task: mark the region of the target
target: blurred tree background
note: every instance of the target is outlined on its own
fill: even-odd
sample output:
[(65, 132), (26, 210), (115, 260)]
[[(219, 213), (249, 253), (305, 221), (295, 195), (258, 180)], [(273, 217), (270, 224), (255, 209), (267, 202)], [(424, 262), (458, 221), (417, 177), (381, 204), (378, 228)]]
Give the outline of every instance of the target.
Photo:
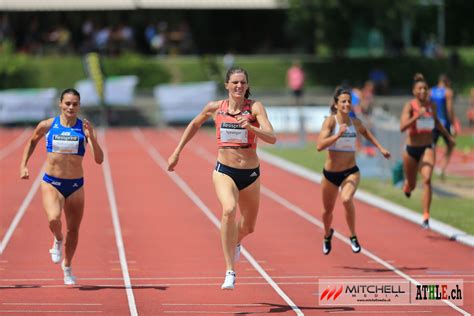
[(295, 57), (300, 58), (309, 71), (308, 85), (332, 85), (340, 83), (342, 77), (354, 83), (366, 81), (368, 72), (375, 67), (382, 67), (390, 79), (392, 86), (405, 89), (413, 72), (422, 71), (432, 83), (440, 72), (449, 72), (457, 89), (466, 92), (474, 83), (470, 75), (474, 69), (474, 21), (471, 17), (473, 0), (276, 0), (276, 6), (261, 9), (185, 9), (83, 10), (49, 10), (44, 11), (4, 10), (0, 12), (0, 79), (0, 88), (50, 86), (72, 82), (83, 77), (80, 56), (89, 51), (99, 51), (104, 57), (107, 75), (135, 74), (140, 76), (140, 87), (147, 88), (166, 81), (181, 82), (214, 79), (223, 68), (222, 56), (227, 53), (236, 56), (236, 62), (252, 69), (266, 69), (259, 73), (259, 82), (278, 88), (285, 88), (284, 71)]

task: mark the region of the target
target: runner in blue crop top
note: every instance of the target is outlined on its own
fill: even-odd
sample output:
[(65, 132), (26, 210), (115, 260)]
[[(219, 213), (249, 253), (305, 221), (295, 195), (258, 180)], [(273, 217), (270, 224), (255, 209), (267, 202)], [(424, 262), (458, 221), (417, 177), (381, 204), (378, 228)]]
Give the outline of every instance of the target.
[[(53, 247), (49, 250), (53, 263), (61, 262), (64, 275), (64, 284), (69, 285), (75, 284), (75, 279), (71, 269), (71, 264), (78, 241), (79, 235), (79, 229), (84, 210), (84, 204), (83, 173), (82, 162), (85, 151), (85, 142), (89, 143), (95, 162), (101, 164), (104, 156), (96, 137), (95, 131), (90, 123), (86, 120), (81, 120), (77, 117), (80, 106), (80, 95), (75, 89), (66, 89), (61, 93), (59, 107), (62, 113), (57, 117), (48, 119), (40, 122), (34, 131), (32, 136), (25, 146), (20, 168), (20, 178), (29, 179), (29, 172), (27, 164), (38, 142), (45, 136), (47, 155), (43, 180), (41, 184), (42, 190), (43, 203), (48, 219), (50, 229), (54, 236)], [(67, 224), (67, 234), (65, 240), (65, 255), (63, 260), (63, 239), (61, 216), (63, 207)]]
[[(450, 86), (450, 79), (445, 75), (440, 75), (437, 86), (431, 89), (430, 96), (431, 101), (436, 104), (437, 112), (437, 116), (439, 120), (448, 133), (454, 137), (456, 136), (454, 128), (451, 128), (454, 124), (455, 117), (453, 105), (453, 92)], [(441, 135), (446, 145), (446, 150), (440, 162), (441, 177), (444, 178), (446, 169), (449, 163), (454, 147), (453, 143), (448, 140), (445, 135), (441, 133), (439, 129), (435, 128), (433, 131), (433, 144), (436, 146)]]
[(323, 244), (323, 254), (328, 255), (331, 250), (331, 240), (334, 230), (331, 226), (333, 217), (333, 212), (337, 196), (340, 191), (346, 214), (346, 220), (351, 234), (350, 239), (352, 250), (355, 254), (361, 251), (361, 247), (356, 236), (355, 225), (355, 210), (353, 201), (353, 197), (360, 181), (360, 173), (355, 161), (356, 141), (357, 134), (362, 135), (379, 149), (383, 156), (388, 159), (390, 156), (390, 152), (381, 146), (373, 135), (362, 123), (358, 118), (350, 118), (350, 113), (352, 109), (351, 98), (351, 92), (343, 88), (338, 88), (334, 96), (334, 102), (331, 108), (332, 115), (327, 118), (324, 122), (319, 135), (317, 146), (318, 151), (328, 149), (327, 159), (324, 166), (323, 173), (324, 177), (322, 181), (322, 196), (324, 209), (323, 214), (323, 219), (325, 232)]

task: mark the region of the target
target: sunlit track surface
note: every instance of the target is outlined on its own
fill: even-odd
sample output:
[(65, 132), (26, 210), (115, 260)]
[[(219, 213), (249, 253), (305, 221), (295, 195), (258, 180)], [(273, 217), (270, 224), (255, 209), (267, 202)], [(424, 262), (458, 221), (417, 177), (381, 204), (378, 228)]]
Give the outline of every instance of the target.
[[(109, 180), (104, 177), (103, 167), (94, 163), (89, 151), (84, 159), (86, 200), (85, 216), (81, 228), (80, 242), (73, 265), (79, 283), (72, 287), (63, 285), (60, 267), (51, 263), (48, 252), (52, 239), (42, 207), (40, 195), (37, 191), (0, 258), (0, 314), (107, 314), (128, 315), (133, 314), (127, 292), (132, 292), (138, 315), (159, 315), (182, 314), (190, 315), (261, 314), (296, 315), (295, 309), (279, 295), (244, 257), (236, 266), (237, 282), (235, 291), (220, 291), (225, 269), (218, 230), (199, 208), (175, 183), (148, 153), (153, 150), (166, 159), (174, 148), (182, 131), (142, 129), (110, 129), (101, 139), (107, 151), (110, 171)], [(319, 186), (262, 162), (262, 192), (260, 213), (255, 233), (244, 240), (244, 247), (304, 315), (342, 314), (382, 315), (461, 315), (452, 307), (422, 306), (318, 306), (318, 282), (320, 278), (351, 279), (401, 279), (391, 269), (362, 254), (354, 255), (346, 243), (335, 238), (331, 256), (323, 256), (321, 250), (322, 230), (289, 208), (296, 207), (306, 212), (310, 217), (320, 220), (321, 207)], [(463, 310), (473, 313), (474, 254), (470, 248), (449, 241), (434, 233), (423, 231), (414, 225), (357, 201), (358, 234), (363, 247), (400, 271), (415, 279), (463, 279), (465, 295)], [(216, 218), (220, 219), (220, 209), (211, 180), (216, 154), (214, 136), (203, 130), (199, 132), (183, 152), (176, 173)], [(34, 176), (28, 181), (18, 180), (18, 170), (23, 146), (18, 146), (0, 162), (1, 186), (0, 239), (4, 236), (11, 221), (28, 192), (44, 160), (44, 143), (39, 143), (30, 165), (30, 171)], [(113, 186), (116, 212), (119, 220), (124, 257), (120, 258), (111, 209), (111, 201), (107, 186)], [(339, 203), (335, 211), (334, 226), (344, 239), (347, 234), (342, 209)], [(0, 149), (9, 144), (21, 133), (0, 142)], [(272, 192), (290, 204), (284, 205), (267, 193)], [(124, 281), (124, 264), (128, 271), (130, 285)], [(143, 135), (144, 142), (137, 141), (136, 132)]]

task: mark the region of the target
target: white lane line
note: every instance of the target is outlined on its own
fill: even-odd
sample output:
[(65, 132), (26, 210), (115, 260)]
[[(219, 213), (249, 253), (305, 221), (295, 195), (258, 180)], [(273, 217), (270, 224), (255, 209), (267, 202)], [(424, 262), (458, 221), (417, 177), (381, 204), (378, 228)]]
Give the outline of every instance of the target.
[[(153, 146), (147, 142), (142, 132), (138, 129), (134, 129), (133, 134), (136, 139), (146, 150), (151, 157), (176, 184), (201, 210), (216, 227), (220, 230), (220, 222), (216, 216), (212, 212), (191, 189), (182, 178), (178, 176), (175, 172), (172, 173), (167, 171), (167, 163), (165, 160)], [(241, 252), (252, 265), (264, 278), (297, 315), (305, 315), (296, 305), (273, 280), (247, 250), (242, 246)]]
[[(304, 219), (313, 224), (324, 230), (324, 224), (315, 217), (310, 214), (287, 200), (281, 197), (272, 191), (265, 187), (266, 186), (261, 185), (261, 192), (276, 202), (280, 204), (293, 212)], [(380, 258), (371, 252), (363, 248), (361, 253), (389, 269), (403, 278), (416, 285), (421, 285), (421, 283), (411, 277), (398, 269), (389, 263)], [(469, 313), (457, 306), (449, 300), (441, 300), (446, 304), (455, 310), (464, 315), (470, 315)], [(213, 156), (209, 152), (201, 147), (199, 147), (199, 155), (204, 159), (208, 161), (210, 156)], [(350, 246), (352, 245), (349, 240), (339, 233), (335, 231), (334, 236), (343, 242)], [(191, 147), (196, 151), (195, 146)]]
[[(335, 279), (362, 279), (379, 278), (381, 275), (348, 275), (343, 274), (339, 275), (325, 275), (303, 276), (272, 276), (272, 279), (318, 279), (322, 278)], [(198, 277), (191, 276), (187, 277), (157, 277), (135, 278), (130, 278), (130, 280), (134, 281), (175, 280), (175, 281), (182, 280), (219, 280), (223, 277), (211, 276), (213, 277)], [(465, 275), (425, 275), (418, 274), (410, 276), (412, 277), (423, 278), (432, 280), (435, 276), (439, 279), (448, 280), (452, 278), (455, 279), (466, 277)], [(60, 281), (63, 279), (0, 279), (0, 282), (55, 282)], [(124, 278), (80, 278), (84, 281), (122, 281)], [(257, 279), (264, 279), (260, 276), (239, 276), (239, 279), (250, 279), (248, 280)], [(398, 279), (398, 276), (384, 276), (384, 279)], [(463, 280), (463, 283), (474, 283), (474, 280)]]
[(232, 304), (212, 303), (204, 303), (200, 304), (184, 303), (163, 303), (162, 306), (226, 306), (245, 307), (266, 307), (269, 305), (265, 304)]
[[(192, 315), (199, 314), (211, 315), (216, 314), (232, 314), (237, 315), (241, 314), (241, 312), (221, 311), (209, 311), (201, 310), (199, 311), (164, 311), (164, 313), (181, 314), (194, 314)], [(250, 314), (257, 314), (254, 312), (247, 312), (249, 313), (245, 313), (245, 315)], [(268, 312), (264, 312), (265, 314)]]
[(0, 310), (0, 314), (3, 313), (63, 313), (67, 314), (70, 313), (83, 314), (88, 313), (86, 314), (95, 313), (101, 313), (104, 311), (89, 311), (69, 310)]
[(16, 228), (24, 215), (36, 193), (40, 185), (43, 174), (42, 170), (44, 169), (46, 163), (44, 163), (25, 198), (17, 211), (12, 221), (5, 234), (3, 239), (0, 243), (0, 254), (2, 254), (6, 248)]
[(7, 145), (3, 148), (0, 149), (0, 160), (1, 160), (7, 156), (23, 143), (30, 133), (32, 129), (28, 128), (27, 128), (12, 142)]
[(99, 306), (103, 304), (98, 303), (18, 303), (12, 302), (10, 303), (2, 303), (2, 305), (22, 306)]
[(106, 187), (113, 223), (116, 243), (119, 255), (120, 264), (127, 296), (130, 313), (132, 315), (138, 315), (135, 300), (128, 269), (125, 248), (122, 235), (119, 217), (114, 188), (108, 156), (105, 138), (105, 134), (104, 130), (100, 130), (99, 136), (104, 154), (103, 171)]
[(402, 310), (404, 311), (325, 311), (328, 313), (335, 313), (344, 314), (348, 313), (355, 314), (396, 314), (412, 313), (416, 314), (421, 313), (432, 313), (432, 311), (423, 310), (417, 311), (416, 310), (412, 311), (408, 311)]
[[(273, 279), (313, 279), (326, 278), (335, 279), (339, 278), (344, 279), (356, 279), (379, 278), (381, 275), (325, 275), (303, 276), (272, 276)], [(203, 280), (222, 279), (222, 276), (215, 276), (203, 277), (190, 276), (186, 277), (131, 277), (130, 279), (134, 281), (161, 280)], [(472, 275), (454, 274), (456, 275), (435, 274), (437, 275), (411, 275), (411, 277), (418, 278), (432, 279), (435, 277), (448, 280), (453, 279), (472, 277)], [(63, 279), (55, 278), (42, 278), (38, 279), (0, 279), (0, 282), (32, 282), (55, 281), (60, 281)], [(81, 280), (88, 281), (120, 281), (124, 278), (95, 278), (91, 277), (89, 278), (81, 278)], [(239, 279), (264, 279), (260, 276), (239, 276)], [(394, 276), (384, 276), (384, 279), (398, 279), (401, 277), (393, 275)], [(474, 280), (463, 280), (463, 283), (474, 283)]]

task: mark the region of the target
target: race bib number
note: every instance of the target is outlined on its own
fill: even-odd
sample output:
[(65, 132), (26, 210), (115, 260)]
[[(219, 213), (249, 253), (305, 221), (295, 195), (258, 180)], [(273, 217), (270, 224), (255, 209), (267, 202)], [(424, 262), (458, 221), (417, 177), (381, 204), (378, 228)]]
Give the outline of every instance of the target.
[(242, 143), (248, 143), (248, 131), (240, 126), (239, 124), (233, 123), (222, 123), (220, 130), (221, 141), (224, 142), (237, 143), (241, 144)]
[(417, 119), (416, 127), (418, 131), (430, 131), (434, 129), (435, 125), (434, 119), (431, 117), (421, 117)]
[(53, 135), (52, 146), (53, 152), (67, 154), (76, 154), (78, 153), (79, 143), (79, 137), (77, 136), (63, 135)]
[(355, 133), (349, 133), (347, 132), (343, 134), (337, 141), (336, 147), (339, 149), (342, 149), (353, 150), (355, 147), (356, 136)]

